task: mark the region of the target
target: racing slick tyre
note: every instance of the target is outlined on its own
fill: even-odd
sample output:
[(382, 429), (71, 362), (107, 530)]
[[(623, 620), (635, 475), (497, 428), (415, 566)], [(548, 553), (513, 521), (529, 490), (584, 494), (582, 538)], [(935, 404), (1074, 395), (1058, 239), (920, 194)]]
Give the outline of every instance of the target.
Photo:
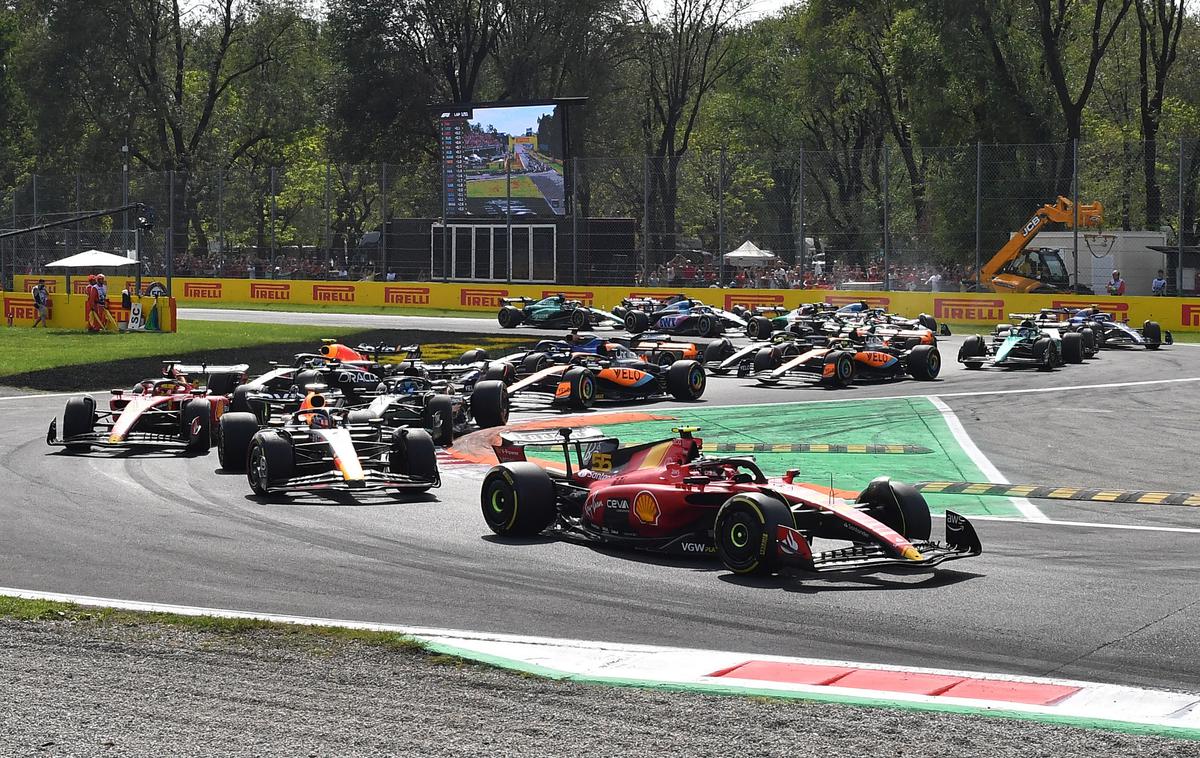
[(1042, 337), (1035, 342), (1032, 348), (1033, 357), (1039, 362), (1037, 367), (1039, 371), (1049, 371), (1053, 369), (1058, 362), (1058, 352), (1053, 341), (1048, 337)]
[(498, 535), (509, 537), (534, 537), (553, 524), (557, 513), (555, 489), (552, 480), (543, 469), (530, 462), (514, 462), (496, 466), (486, 475), (481, 490), (481, 509), (486, 522), (491, 530)]
[(1142, 333), (1145, 340), (1145, 345), (1147, 349), (1156, 350), (1162, 345), (1162, 331), (1158, 322), (1146, 320), (1143, 325)]
[(1079, 332), (1083, 338), (1084, 355), (1093, 356), (1098, 352), (1098, 345), (1095, 331), (1089, 327), (1084, 327)]
[(778, 525), (794, 527), (794, 520), (790, 509), (785, 503), (761, 493), (742, 493), (729, 498), (719, 509), (714, 522), (714, 541), (717, 554), (726, 568), (735, 574), (750, 575), (755, 574), (764, 575), (774, 573), (779, 565), (777, 541)]
[(511, 306), (503, 306), (498, 313), (497, 319), (500, 326), (507, 329), (517, 327), (523, 320), (522, 314), (519, 308)]
[(773, 323), (768, 319), (761, 316), (755, 316), (748, 321), (746, 328), (746, 334), (749, 339), (754, 340), (763, 340), (768, 338), (773, 331)]
[(388, 460), (389, 471), (394, 474), (404, 475), (429, 484), (422, 487), (404, 487), (405, 492), (427, 492), (439, 479), (435, 445), (430, 435), (422, 429), (414, 429), (402, 428), (395, 431)]
[(550, 358), (544, 353), (529, 353), (522, 359), (520, 373), (528, 375), (536, 373), (550, 366)]
[(691, 401), (698, 400), (704, 393), (706, 386), (706, 374), (702, 364), (692, 360), (679, 360), (671, 364), (667, 373), (667, 389), (675, 399), (683, 401)]
[(506, 425), (508, 420), (510, 403), (505, 383), (497, 380), (489, 380), (476, 383), (469, 400), (471, 413), (476, 423), (480, 429)]
[[(62, 433), (65, 440), (76, 436), (90, 434), (94, 429), (96, 419), (95, 406), (95, 400), (89, 396), (81, 396), (68, 399), (64, 409)], [(66, 445), (66, 449), (70, 451), (85, 451), (91, 448), (90, 443)]]
[(221, 395), (227, 396), (232, 394), (239, 385), (242, 378), (241, 374), (234, 372), (217, 372), (209, 375), (207, 380), (206, 387), (210, 394)]
[(1079, 364), (1083, 363), (1085, 355), (1084, 338), (1082, 334), (1074, 332), (1067, 332), (1062, 335), (1062, 355), (1064, 360), (1068, 363)]
[(745, 307), (739, 304), (734, 304), (729, 311), (742, 318), (744, 318), (747, 311)]
[(923, 313), (918, 316), (917, 322), (923, 327), (928, 329), (934, 333), (935, 335), (939, 333), (939, 327), (938, 323), (934, 317), (928, 314)]
[(568, 383), (569, 387), (568, 406), (577, 410), (586, 410), (593, 405), (596, 395), (595, 376), (589, 369), (582, 367), (573, 367), (564, 374), (562, 380)]
[(642, 311), (630, 311), (624, 318), (625, 330), (631, 334), (639, 334), (645, 332), (649, 327), (649, 315)]
[(504, 361), (492, 361), (487, 364), (482, 373), (482, 380), (493, 380), (500, 381), (506, 385), (515, 382), (517, 377), (515, 366), (511, 363)]
[(933, 381), (939, 376), (942, 360), (937, 347), (933, 345), (916, 345), (910, 352), (908, 359), (909, 372), (915, 379), (923, 381)]
[(700, 315), (697, 320), (697, 333), (701, 336), (706, 338), (719, 336), (723, 331), (723, 327), (720, 321), (713, 317), (708, 315)]
[(590, 324), (589, 313), (582, 308), (574, 308), (571, 312), (568, 318), (568, 323), (571, 328), (580, 329), (587, 328)]
[(249, 449), (252, 440), (259, 429), (258, 417), (249, 412), (229, 412), (220, 417), (217, 445), (219, 465), (221, 471), (241, 473), (246, 472)]
[(430, 398), (423, 411), (423, 426), (429, 433), (434, 443), (443, 446), (448, 446), (452, 444), (454, 436), (454, 405), (453, 400), (449, 395), (438, 394)]
[(206, 453), (210, 448), (213, 440), (212, 417), (212, 409), (209, 402), (203, 399), (194, 399), (186, 402), (183, 407), (181, 415), (181, 435), (186, 441), (186, 451), (193, 453)]
[(485, 349), (471, 349), (464, 352), (459, 359), (459, 363), (464, 365), (488, 360), (489, 356)]
[(971, 335), (966, 337), (960, 348), (958, 356), (958, 361), (964, 364), (967, 369), (974, 370), (982, 369), (983, 365), (980, 361), (968, 362), (969, 359), (978, 358), (986, 358), (987, 354), (986, 344), (982, 336), (978, 335)]
[(276, 433), (260, 431), (252, 438), (247, 458), (247, 478), (253, 492), (260, 497), (270, 497), (272, 486), (278, 486), (292, 477), (294, 467), (293, 452), (291, 445)]
[(294, 384), (303, 395), (307, 392), (306, 387), (313, 385), (318, 385), (324, 383), (320, 372), (313, 370), (306, 370), (295, 373)]
[(253, 412), (249, 400), (252, 389), (249, 385), (242, 384), (237, 386), (233, 391), (229, 407), (229, 412), (248, 413)]
[(833, 369), (828, 381), (830, 385), (841, 388), (850, 386), (854, 382), (855, 374), (855, 365), (853, 355), (847, 351), (832, 351), (826, 355), (825, 362), (826, 366), (832, 365)]
[(882, 476), (871, 481), (858, 497), (857, 503), (864, 505), (867, 513), (909, 540), (928, 540), (931, 533), (931, 518), (928, 506), (924, 498), (913, 486)]
[(705, 346), (703, 354), (703, 361), (705, 364), (714, 363), (718, 363), (730, 356), (735, 352), (734, 347), (728, 338), (721, 338), (711, 342)]
[(753, 369), (754, 373), (761, 373), (774, 370), (782, 364), (782, 351), (776, 346), (762, 348), (756, 352), (753, 361)]
[(625, 318), (629, 311), (623, 306), (619, 305), (613, 307), (610, 312), (619, 319), (623, 322)]

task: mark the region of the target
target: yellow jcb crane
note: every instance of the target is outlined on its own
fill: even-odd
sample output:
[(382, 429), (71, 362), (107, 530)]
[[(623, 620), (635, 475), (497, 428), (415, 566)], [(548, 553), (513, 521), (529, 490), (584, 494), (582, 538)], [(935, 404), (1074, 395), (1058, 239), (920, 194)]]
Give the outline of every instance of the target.
[[(1074, 292), (1066, 266), (1058, 249), (1027, 249), (1028, 245), (1048, 222), (1061, 223), (1068, 229), (1075, 228), (1075, 210), (1070, 199), (1059, 195), (1056, 203), (1043, 205), (997, 252), (980, 270), (978, 280), (984, 289), (998, 292), (1041, 293)], [(1078, 210), (1078, 220), (1080, 228), (1099, 228), (1103, 226), (1103, 208), (1100, 202), (1080, 203)]]

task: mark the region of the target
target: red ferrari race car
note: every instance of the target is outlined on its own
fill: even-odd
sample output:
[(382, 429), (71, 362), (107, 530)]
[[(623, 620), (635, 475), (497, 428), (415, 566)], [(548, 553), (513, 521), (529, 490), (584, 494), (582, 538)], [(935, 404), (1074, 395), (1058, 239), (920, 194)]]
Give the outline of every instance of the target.
[[(530, 537), (544, 532), (587, 542), (605, 543), (671, 554), (715, 554), (732, 573), (768, 575), (787, 565), (810, 571), (839, 571), (883, 568), (927, 568), (948, 560), (977, 556), (983, 551), (972, 524), (960, 514), (946, 511), (946, 543), (930, 542), (931, 516), (923, 497), (912, 486), (881, 477), (872, 481), (852, 503), (795, 481), (796, 471), (769, 480), (750, 457), (706, 457), (694, 428), (677, 429), (678, 437), (625, 447), (596, 429), (566, 429), (502, 435), (494, 450), (500, 463), (485, 476), (481, 491), (481, 508), (488, 527), (501, 536)], [(561, 471), (527, 461), (526, 446), (561, 446), (566, 466)], [(817, 552), (811, 544), (814, 537), (849, 542), (848, 546)]]
[[(97, 412), (92, 396), (83, 395), (69, 399), (63, 413), (62, 439), (58, 438), (57, 419), (52, 419), (47, 434), (47, 444), (54, 446), (64, 446), (71, 451), (85, 451), (93, 447), (144, 447), (175, 448), (197, 453), (207, 452), (215, 440), (219, 419), (228, 406), (230, 396), (236, 386), (245, 381), (247, 366), (181, 365), (174, 361), (166, 361), (162, 378), (143, 380), (129, 390), (113, 389), (108, 412)], [(194, 383), (190, 377), (203, 375), (203, 381)]]

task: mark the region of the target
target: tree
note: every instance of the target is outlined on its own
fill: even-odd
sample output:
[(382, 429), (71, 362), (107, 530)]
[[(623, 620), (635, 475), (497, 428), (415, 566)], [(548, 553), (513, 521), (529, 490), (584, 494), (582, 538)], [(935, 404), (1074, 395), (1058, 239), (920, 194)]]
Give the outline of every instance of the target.
[(643, 132), (650, 161), (650, 184), (652, 201), (650, 234), (655, 238), (655, 257), (673, 254), (680, 158), (687, 152), (703, 100), (723, 78), (742, 61), (732, 56), (728, 42), (734, 21), (747, 4), (746, 0), (672, 0), (664, 13), (653, 0), (634, 0), (634, 7), (641, 24), (640, 43), (645, 62), (648, 108), (643, 124)]
[(1139, 107), (1141, 134), (1143, 142), (1143, 169), (1146, 197), (1146, 223), (1149, 228), (1157, 228), (1161, 222), (1162, 208), (1161, 191), (1157, 177), (1158, 134), (1161, 126), (1164, 97), (1170, 71), (1176, 59), (1180, 37), (1185, 21), (1185, 0), (1136, 0), (1135, 5), (1139, 25), (1140, 69)]

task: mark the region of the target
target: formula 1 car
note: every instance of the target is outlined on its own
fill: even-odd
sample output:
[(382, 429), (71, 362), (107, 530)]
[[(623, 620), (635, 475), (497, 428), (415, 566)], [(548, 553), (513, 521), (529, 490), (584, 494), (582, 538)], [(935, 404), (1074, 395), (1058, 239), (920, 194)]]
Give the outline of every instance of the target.
[(751, 360), (742, 359), (737, 365), (738, 376), (753, 376), (760, 384), (774, 385), (802, 380), (813, 381), (832, 387), (845, 387), (859, 381), (874, 382), (894, 380), (910, 377), (924, 381), (934, 381), (940, 373), (941, 357), (931, 331), (925, 330), (902, 332), (880, 335), (859, 330), (846, 337), (830, 338), (818, 346), (798, 338), (786, 339), (786, 332), (777, 336), (785, 339), (773, 339), (771, 346), (758, 348)]
[[(227, 407), (233, 387), (244, 379), (247, 366), (186, 365), (173, 361), (164, 361), (164, 376), (140, 382), (130, 390), (112, 389), (108, 412), (97, 412), (95, 401), (91, 396), (83, 395), (68, 399), (63, 414), (62, 440), (58, 438), (57, 419), (52, 419), (46, 437), (48, 445), (62, 446), (71, 451), (86, 451), (93, 447), (125, 448), (148, 447), (179, 449), (193, 453), (207, 453), (214, 440), (218, 422)], [(202, 382), (193, 383), (190, 376), (204, 376)]]
[(1042, 314), (1050, 318), (1058, 318), (1063, 328), (1076, 330), (1091, 329), (1095, 335), (1096, 348), (1127, 347), (1143, 347), (1150, 350), (1157, 350), (1163, 345), (1173, 345), (1173, 334), (1168, 330), (1163, 330), (1158, 322), (1145, 320), (1140, 330), (1130, 326), (1127, 322), (1119, 320), (1112, 314), (1104, 312), (1096, 305), (1087, 308), (1046, 312), (1050, 309), (1043, 309)]
[(309, 406), (289, 415), (279, 423), (266, 428), (260, 428), (256, 416), (248, 413), (229, 413), (222, 419), (220, 447), (222, 468), (232, 471), (245, 471), (251, 488), (256, 495), (265, 497), (276, 493), (342, 490), (359, 491), (384, 489), (421, 493), (441, 485), (434, 445), (428, 433), (419, 429), (388, 429), (378, 420), (363, 422), (351, 420), (346, 409), (325, 407), (317, 394)]
[(1024, 318), (1015, 324), (999, 324), (990, 343), (979, 335), (968, 336), (960, 347), (958, 361), (969, 369), (979, 369), (987, 365), (999, 367), (1035, 367), (1039, 370), (1048, 371), (1064, 365), (1068, 362), (1082, 363), (1085, 353), (1084, 335), (1077, 332), (1060, 333), (1057, 329), (1045, 329), (1029, 318)]
[(728, 329), (745, 329), (746, 320), (734, 313), (703, 304), (699, 301), (680, 295), (664, 301), (652, 299), (624, 299), (619, 309), (613, 310), (624, 314), (625, 329), (632, 334), (640, 334), (652, 329), (656, 332), (677, 335), (694, 335), (704, 337), (718, 337)]
[[(946, 561), (979, 555), (983, 551), (971, 522), (953, 511), (946, 512), (946, 543), (930, 542), (931, 520), (927, 504), (913, 487), (882, 477), (873, 480), (852, 503), (797, 482), (794, 469), (778, 479), (768, 479), (751, 457), (706, 457), (694, 428), (677, 428), (678, 437), (626, 447), (595, 429), (563, 430), (502, 435), (494, 450), (500, 463), (485, 476), (481, 490), (481, 511), (489, 529), (502, 536), (529, 537), (545, 533), (587, 543), (604, 543), (662, 553), (716, 555), (728, 570), (740, 574), (768, 574), (788, 565), (810, 571), (869, 570), (879, 568), (925, 569)], [(546, 468), (526, 460), (526, 446), (561, 446), (566, 469)], [(847, 541), (849, 546), (821, 552), (813, 551), (813, 538)]]
[(666, 365), (639, 355), (628, 347), (616, 342), (608, 342), (598, 347), (595, 352), (576, 352), (557, 353), (533, 351), (512, 356), (520, 365), (516, 381), (508, 386), (508, 396), (514, 401), (529, 405), (546, 405), (584, 410), (591, 407), (596, 400), (607, 401), (641, 400), (670, 396), (684, 401), (698, 400), (703, 394), (708, 380), (703, 366), (695, 360), (675, 360)]
[(509, 413), (509, 398), (503, 381), (487, 380), (475, 382), (468, 392), (447, 382), (435, 382), (425, 376), (403, 376), (384, 377), (367, 397), (370, 401), (364, 406), (351, 406), (349, 418), (353, 423), (379, 419), (388, 427), (419, 427), (427, 430), (436, 444), (446, 446), (452, 444), (454, 437), (469, 430), (474, 422), (480, 429), (507, 424)]
[(584, 305), (581, 301), (569, 299), (560, 293), (537, 300), (526, 297), (503, 298), (497, 317), (500, 326), (507, 329), (525, 325), (544, 328), (586, 328), (603, 325), (620, 326), (622, 321), (613, 314), (594, 307)]

